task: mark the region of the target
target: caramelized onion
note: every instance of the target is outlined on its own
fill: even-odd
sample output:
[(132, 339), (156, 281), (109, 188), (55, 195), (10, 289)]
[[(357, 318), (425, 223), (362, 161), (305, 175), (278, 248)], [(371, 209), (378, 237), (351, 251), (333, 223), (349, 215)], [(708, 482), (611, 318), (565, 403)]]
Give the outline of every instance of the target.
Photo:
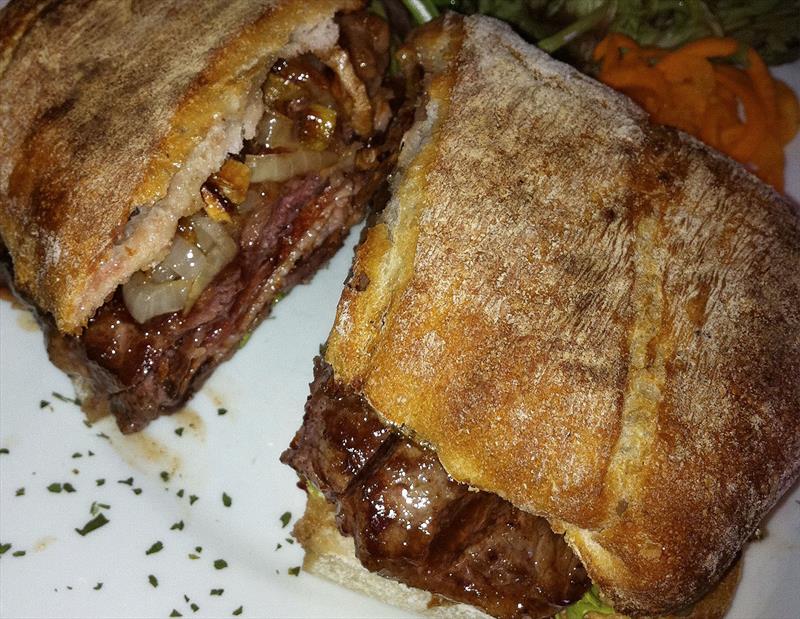
[(282, 182), (299, 175), (321, 170), (334, 164), (338, 161), (338, 157), (335, 153), (328, 151), (319, 151), (300, 150), (289, 153), (258, 155), (247, 155), (246, 162), (251, 169), (251, 181), (255, 183), (269, 181)]
[(154, 283), (144, 272), (136, 272), (122, 288), (123, 298), (130, 314), (138, 323), (143, 323), (155, 316), (180, 310), (184, 307), (189, 291), (190, 283), (184, 280), (169, 281), (161, 283)]
[(170, 251), (165, 259), (147, 272), (136, 272), (122, 288), (123, 299), (131, 315), (137, 322), (142, 323), (155, 316), (182, 310), (187, 313), (202, 292), (214, 278), (233, 258), (237, 252), (237, 244), (228, 234), (222, 225), (202, 215), (196, 215), (191, 220), (191, 225), (197, 244), (191, 242), (179, 234), (175, 236)]
[(272, 111), (267, 111), (262, 118), (259, 129), (254, 141), (259, 144), (272, 149), (276, 148), (291, 147), (296, 145), (293, 134), (293, 121), (285, 115)]

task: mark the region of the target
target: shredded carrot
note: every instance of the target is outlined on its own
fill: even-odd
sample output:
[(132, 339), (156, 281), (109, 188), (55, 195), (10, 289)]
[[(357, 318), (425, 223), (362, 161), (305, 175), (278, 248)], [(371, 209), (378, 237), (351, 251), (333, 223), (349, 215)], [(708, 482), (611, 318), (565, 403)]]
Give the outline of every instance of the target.
[(595, 47), (593, 58), (601, 64), (599, 78), (605, 83), (625, 93), (643, 106), (656, 122), (673, 126), (690, 133), (742, 163), (761, 178), (782, 191), (785, 159), (783, 149), (797, 133), (800, 126), (800, 103), (790, 88), (772, 77), (760, 56), (751, 47), (745, 50), (746, 65), (742, 68), (736, 66), (734, 57), (739, 50), (739, 43), (732, 38), (712, 37), (696, 40), (674, 50), (640, 47), (632, 38), (612, 32)]

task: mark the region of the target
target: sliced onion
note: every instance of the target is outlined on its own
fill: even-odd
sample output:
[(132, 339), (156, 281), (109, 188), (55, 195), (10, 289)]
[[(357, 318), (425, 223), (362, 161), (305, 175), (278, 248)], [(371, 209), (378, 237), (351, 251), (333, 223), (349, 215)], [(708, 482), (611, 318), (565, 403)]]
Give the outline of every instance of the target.
[(155, 316), (180, 310), (184, 307), (189, 291), (189, 282), (182, 280), (178, 280), (159, 283), (153, 283), (144, 272), (136, 272), (122, 288), (123, 298), (132, 317), (139, 323), (143, 323)]
[(267, 111), (262, 119), (258, 133), (254, 141), (268, 148), (277, 148), (290, 147), (296, 145), (293, 133), (294, 122), (286, 116), (277, 112)]
[(196, 234), (198, 246), (203, 250), (205, 261), (203, 267), (194, 279), (183, 307), (183, 312), (188, 312), (203, 291), (219, 272), (231, 261), (238, 251), (237, 244), (228, 234), (223, 226), (207, 217), (196, 216), (191, 220)]
[(190, 243), (181, 236), (177, 235), (174, 240), (172, 248), (169, 254), (162, 264), (184, 279), (189, 280), (195, 279), (201, 271), (205, 268), (206, 258), (197, 246)]
[(320, 170), (335, 164), (338, 160), (338, 155), (329, 151), (319, 151), (300, 150), (289, 153), (258, 155), (247, 155), (246, 162), (251, 169), (251, 182), (255, 183), (269, 181), (282, 182), (299, 175)]

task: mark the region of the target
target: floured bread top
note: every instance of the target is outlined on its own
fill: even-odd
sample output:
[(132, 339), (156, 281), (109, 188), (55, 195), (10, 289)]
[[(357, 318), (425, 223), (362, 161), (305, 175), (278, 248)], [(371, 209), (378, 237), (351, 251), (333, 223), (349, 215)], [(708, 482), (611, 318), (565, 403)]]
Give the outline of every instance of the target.
[(318, 0), (300, 3), (283, 0), (144, 1), (135, 3), (112, 0), (73, 1), (15, 0), (0, 13), (0, 233), (13, 258), (16, 284), (44, 310), (53, 314), (61, 331), (78, 331), (113, 290), (133, 273), (157, 260), (169, 245), (179, 218), (201, 207), (191, 198), (209, 173), (216, 171), (228, 152), (238, 152), (243, 138), (251, 136), (260, 113), (260, 83), (276, 56), (327, 47), (335, 42), (337, 33), (332, 17), (335, 11), (358, 8), (357, 0)]
[(523, 509), (547, 517), (577, 551), (593, 579), (623, 612), (662, 614), (695, 601), (722, 576), (763, 516), (799, 474), (800, 450), (800, 224), (791, 204), (736, 164), (681, 133), (653, 125), (634, 103), (522, 42), (510, 29), (491, 19), (450, 17), (412, 41), (430, 76), (426, 114), (407, 135), (389, 205), (358, 250), (353, 275), (341, 299), (326, 354), (339, 380), (357, 386), (385, 419), (434, 446), (447, 471), (458, 480), (497, 493)]

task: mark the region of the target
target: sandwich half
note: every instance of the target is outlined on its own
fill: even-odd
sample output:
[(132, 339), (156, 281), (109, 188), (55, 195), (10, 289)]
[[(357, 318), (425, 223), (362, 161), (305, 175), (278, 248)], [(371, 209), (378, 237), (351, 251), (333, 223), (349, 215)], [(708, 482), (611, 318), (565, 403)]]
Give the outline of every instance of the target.
[(725, 613), (737, 580), (737, 559), (763, 518), (800, 473), (800, 221), (794, 205), (738, 165), (682, 133), (655, 125), (631, 101), (521, 41), (509, 28), (488, 18), (449, 16), (419, 31), (404, 49), (404, 64), (422, 67), (425, 87), (415, 123), (405, 137), (388, 204), (361, 242), (322, 358), (318, 360), (303, 423), (283, 459), (297, 471), (309, 494), (307, 514), (295, 529), (306, 550), (306, 568), (390, 602), (442, 616), (547, 617), (583, 599), (577, 617), (601, 598), (620, 615), (718, 617)]
[(7, 283), (36, 310), (45, 329), (51, 359), (73, 377), (85, 409), (94, 417), (113, 412), (123, 432), (138, 431), (157, 415), (177, 409), (222, 361), (238, 349), (275, 301), (296, 283), (306, 280), (333, 254), (382, 182), (404, 129), (394, 126), (402, 95), (387, 78), (389, 35), (386, 24), (356, 1), (223, 0), (146, 2), (13, 0), (0, 14), (0, 246)]

